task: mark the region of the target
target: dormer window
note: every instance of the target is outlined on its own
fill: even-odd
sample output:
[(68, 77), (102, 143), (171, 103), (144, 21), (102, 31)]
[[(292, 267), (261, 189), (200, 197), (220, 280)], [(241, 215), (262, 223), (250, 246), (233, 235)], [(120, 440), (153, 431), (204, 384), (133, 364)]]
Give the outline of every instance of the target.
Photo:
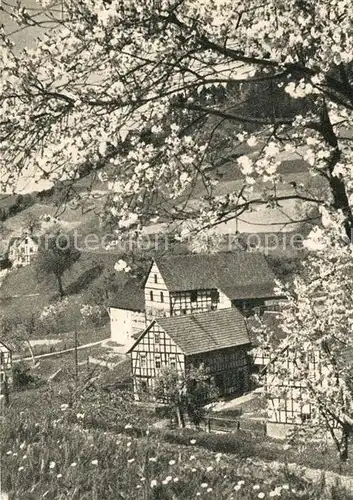
[(158, 283), (158, 275), (156, 274), (154, 274), (154, 283)]

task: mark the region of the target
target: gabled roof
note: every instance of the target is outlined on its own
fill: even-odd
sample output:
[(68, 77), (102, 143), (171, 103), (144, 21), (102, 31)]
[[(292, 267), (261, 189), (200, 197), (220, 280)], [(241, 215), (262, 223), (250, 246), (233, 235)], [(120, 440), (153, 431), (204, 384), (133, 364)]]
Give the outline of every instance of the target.
[(8, 342), (6, 342), (6, 343), (1, 340), (0, 341), (0, 350), (2, 350), (1, 347), (5, 348), (5, 350), (9, 351), (11, 354), (14, 350), (14, 346)]
[(155, 259), (156, 264), (163, 277), (169, 291), (181, 291), (216, 288), (220, 289), (232, 299), (274, 297), (275, 276), (269, 266), (263, 253), (239, 251), (210, 254), (166, 255)]
[(117, 292), (116, 296), (112, 301), (109, 307), (142, 312), (146, 309), (145, 308), (144, 290), (141, 285), (140, 281), (131, 278), (125, 282), (121, 289)]
[(39, 243), (39, 239), (37, 236), (26, 234), (27, 235), (22, 235), (18, 237), (12, 237), (9, 242), (9, 247), (10, 247), (15, 244), (17, 247), (21, 244), (24, 239), (29, 238), (35, 243), (37, 244)]
[(153, 325), (158, 324), (172, 339), (186, 355), (193, 355), (222, 349), (250, 344), (250, 341), (244, 319), (240, 312), (235, 308), (230, 308), (216, 311), (203, 312), (192, 315), (187, 315), (158, 318), (151, 323), (140, 336), (128, 352), (131, 352)]

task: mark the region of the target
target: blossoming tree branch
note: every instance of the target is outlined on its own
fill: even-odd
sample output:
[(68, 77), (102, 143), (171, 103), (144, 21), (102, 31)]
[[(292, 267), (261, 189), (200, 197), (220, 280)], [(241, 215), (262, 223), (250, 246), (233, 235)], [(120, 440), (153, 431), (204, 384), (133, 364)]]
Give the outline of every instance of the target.
[[(203, 227), (209, 227), (239, 216), (254, 204), (275, 205), (287, 200), (297, 199), (342, 212), (347, 233), (352, 226), (350, 165), (351, 161), (351, 138), (344, 133), (349, 127), (353, 104), (353, 91), (351, 83), (352, 38), (349, 33), (353, 15), (348, 1), (252, 2), (245, 6), (242, 1), (205, 1), (171, 0), (149, 1), (56, 1), (40, 0), (45, 13), (41, 16), (21, 6), (13, 8), (5, 0), (2, 7), (23, 26), (44, 26), (43, 35), (33, 49), (18, 49), (7, 35), (2, 32), (1, 85), (1, 180), (7, 186), (29, 169), (40, 179), (76, 179), (92, 172), (109, 172), (112, 189), (109, 209), (118, 218), (126, 218), (133, 211), (143, 222), (167, 212), (175, 218), (193, 218)], [(278, 158), (279, 151), (294, 151), (303, 146), (308, 171), (327, 180), (329, 195), (321, 199), (309, 192), (300, 184), (283, 191)], [(237, 189), (225, 195), (216, 195), (215, 158), (237, 158), (242, 180)], [(244, 103), (251, 93), (259, 92), (268, 81), (277, 89), (284, 105), (265, 113), (259, 109), (247, 109)], [(195, 188), (202, 185), (204, 195), (197, 203), (188, 203)], [(246, 143), (248, 154), (238, 154)], [(262, 180), (265, 187), (259, 190)]]
[[(295, 376), (308, 381), (307, 392), (315, 403), (321, 421), (334, 435), (341, 458), (347, 459), (348, 438), (353, 428), (353, 402), (349, 362), (343, 360), (343, 351), (352, 347), (352, 295), (347, 282), (353, 256), (350, 241), (352, 227), (353, 159), (351, 126), (353, 111), (353, 11), (349, 0), (249, 0), (125, 0), (64, 0), (60, 2), (41, 0), (43, 14), (12, 6), (4, 0), (1, 8), (15, 17), (22, 28), (43, 26), (43, 35), (33, 49), (18, 49), (4, 31), (1, 35), (0, 130), (0, 164), (2, 184), (7, 187), (15, 186), (17, 178), (29, 170), (39, 180), (79, 179), (93, 173), (110, 179), (109, 213), (122, 225), (132, 217), (143, 225), (153, 218), (192, 219), (198, 229), (210, 228), (230, 220), (259, 205), (275, 207), (289, 200), (297, 200), (317, 208), (322, 218), (310, 235), (308, 245), (314, 256), (304, 262), (304, 274), (286, 291), (288, 302), (282, 317), (282, 329), (286, 339), (270, 345), (275, 357), (281, 357), (289, 342), (295, 352), (296, 375), (289, 373), (284, 359), (282, 364), (288, 378)], [(323, 183), (324, 189), (319, 193), (300, 182), (287, 183), (279, 170), (282, 152), (294, 152), (301, 157), (308, 173)], [(240, 181), (225, 195), (216, 190), (221, 172), (236, 165)], [(309, 354), (315, 358), (318, 351), (325, 369), (318, 375), (312, 371)]]

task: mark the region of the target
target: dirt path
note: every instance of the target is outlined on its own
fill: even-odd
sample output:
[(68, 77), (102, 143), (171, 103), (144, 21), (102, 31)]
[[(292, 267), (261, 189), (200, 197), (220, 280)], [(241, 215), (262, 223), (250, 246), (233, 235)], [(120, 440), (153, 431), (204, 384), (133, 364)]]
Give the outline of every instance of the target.
[[(75, 351), (75, 347), (63, 350), (44, 354), (35, 356), (36, 360), (43, 358), (47, 358), (64, 354)], [(77, 350), (80, 350), (100, 345), (104, 342), (111, 339), (107, 338), (109, 339), (105, 339), (98, 341), (83, 345), (77, 347)], [(15, 360), (28, 361), (32, 361), (32, 357), (27, 357), (23, 358), (19, 357), (13, 359)]]

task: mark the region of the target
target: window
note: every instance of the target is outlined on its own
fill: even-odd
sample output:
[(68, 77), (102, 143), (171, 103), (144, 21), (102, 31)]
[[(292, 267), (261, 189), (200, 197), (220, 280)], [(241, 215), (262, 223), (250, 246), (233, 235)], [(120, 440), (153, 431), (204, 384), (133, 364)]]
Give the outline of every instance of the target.
[(191, 302), (196, 302), (197, 300), (197, 290), (196, 292), (195, 290), (191, 292), (190, 297)]
[(148, 392), (148, 386), (147, 381), (140, 381), (140, 386), (141, 392), (146, 393)]
[(154, 274), (154, 283), (158, 283), (158, 275), (156, 274)]
[(160, 338), (160, 334), (159, 332), (155, 332), (154, 336), (154, 340), (155, 344), (159, 344), (161, 339)]
[(150, 291), (150, 301), (153, 301), (154, 299), (153, 295), (153, 291)]
[(161, 358), (159, 357), (157, 358), (156, 356), (155, 363), (155, 367), (156, 369), (160, 369), (161, 367)]
[(164, 296), (163, 292), (160, 292), (160, 300), (162, 304), (164, 301)]
[(173, 369), (177, 368), (176, 367), (176, 358), (173, 356), (172, 355), (169, 359), (170, 368)]
[(28, 244), (28, 238), (25, 239), (25, 244)]
[(142, 353), (140, 355), (140, 364), (141, 368), (145, 367), (146, 365), (146, 354)]

